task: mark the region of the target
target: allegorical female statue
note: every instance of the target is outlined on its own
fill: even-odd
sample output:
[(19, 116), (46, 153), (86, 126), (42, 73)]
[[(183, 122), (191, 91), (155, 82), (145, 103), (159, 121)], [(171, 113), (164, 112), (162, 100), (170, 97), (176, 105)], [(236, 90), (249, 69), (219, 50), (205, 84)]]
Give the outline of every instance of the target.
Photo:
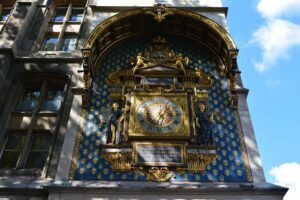
[(195, 110), (195, 119), (197, 138), (197, 143), (200, 145), (212, 145), (214, 144), (213, 139), (213, 126), (214, 118), (213, 120), (214, 114), (209, 114), (206, 112), (206, 108), (205, 104), (201, 103), (199, 104), (198, 104), (196, 109)]
[(112, 104), (112, 109), (111, 113), (108, 117), (108, 120), (106, 124), (105, 132), (107, 139), (106, 143), (109, 144), (114, 144), (118, 143), (117, 138), (119, 141), (121, 129), (121, 122), (124, 118), (127, 110), (123, 111), (123, 110), (119, 108), (119, 104), (115, 102), (115, 103)]

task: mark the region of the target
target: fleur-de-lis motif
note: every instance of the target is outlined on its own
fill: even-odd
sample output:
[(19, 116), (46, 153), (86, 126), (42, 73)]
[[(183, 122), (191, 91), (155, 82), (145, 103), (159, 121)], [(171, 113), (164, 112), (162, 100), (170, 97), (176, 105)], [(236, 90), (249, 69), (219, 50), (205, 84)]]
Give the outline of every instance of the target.
[(159, 22), (157, 23), (160, 23), (164, 20), (167, 15), (172, 15), (173, 13), (174, 12), (170, 10), (165, 7), (164, 5), (160, 4), (156, 4), (154, 7), (154, 11), (147, 11), (146, 14), (151, 15), (153, 15), (155, 20)]

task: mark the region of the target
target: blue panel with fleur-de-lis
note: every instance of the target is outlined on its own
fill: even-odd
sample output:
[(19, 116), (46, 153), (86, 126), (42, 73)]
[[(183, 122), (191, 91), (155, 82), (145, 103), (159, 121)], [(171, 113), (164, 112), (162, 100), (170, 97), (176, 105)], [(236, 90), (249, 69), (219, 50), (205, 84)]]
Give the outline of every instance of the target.
[[(235, 182), (245, 182), (252, 181), (252, 176), (248, 164), (244, 141), (237, 113), (231, 108), (230, 101), (229, 90), (226, 78), (219, 73), (220, 64), (214, 55), (210, 53), (202, 46), (195, 41), (191, 39), (173, 35), (165, 35), (161, 34), (167, 41), (168, 46), (177, 54), (181, 53), (189, 58), (189, 67), (201, 69), (213, 77), (213, 84), (209, 91), (209, 110), (220, 114), (225, 123), (215, 121), (213, 125), (214, 142), (217, 147), (217, 159), (206, 167), (205, 173), (183, 173), (177, 174), (171, 181), (178, 181)], [(100, 146), (106, 142), (105, 128), (100, 122), (99, 116), (107, 114), (103, 112), (111, 107), (110, 103), (108, 86), (105, 81), (106, 76), (116, 70), (130, 66), (130, 59), (136, 57), (139, 52), (143, 52), (151, 43), (153, 38), (160, 35), (148, 35), (144, 37), (134, 37), (122, 41), (114, 45), (105, 52), (98, 63), (99, 69), (93, 81), (89, 96), (88, 108), (84, 117), (82, 130), (78, 143), (78, 155), (75, 151), (77, 162), (73, 178), (77, 180), (111, 180), (118, 181), (122, 180), (127, 181), (147, 181), (146, 177), (139, 173), (133, 172), (118, 172), (113, 170), (110, 163), (101, 158), (100, 150)]]

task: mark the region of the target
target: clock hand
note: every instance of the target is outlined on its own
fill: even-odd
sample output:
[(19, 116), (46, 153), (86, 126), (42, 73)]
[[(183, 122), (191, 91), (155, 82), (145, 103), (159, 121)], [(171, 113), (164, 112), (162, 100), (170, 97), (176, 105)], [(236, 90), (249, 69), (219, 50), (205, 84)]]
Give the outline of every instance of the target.
[(161, 118), (163, 120), (164, 111), (162, 105), (160, 105), (160, 108), (158, 114), (158, 120), (156, 121), (157, 123), (156, 124), (161, 126), (162, 125), (162, 121), (160, 124)]

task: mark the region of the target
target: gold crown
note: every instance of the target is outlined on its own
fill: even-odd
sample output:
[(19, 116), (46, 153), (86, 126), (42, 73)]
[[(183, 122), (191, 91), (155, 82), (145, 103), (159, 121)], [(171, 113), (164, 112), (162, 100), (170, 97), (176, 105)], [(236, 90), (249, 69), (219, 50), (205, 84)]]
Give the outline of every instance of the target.
[(153, 38), (153, 43), (159, 43), (166, 44), (167, 43), (166, 39), (161, 37), (161, 36), (156, 37), (158, 38)]

